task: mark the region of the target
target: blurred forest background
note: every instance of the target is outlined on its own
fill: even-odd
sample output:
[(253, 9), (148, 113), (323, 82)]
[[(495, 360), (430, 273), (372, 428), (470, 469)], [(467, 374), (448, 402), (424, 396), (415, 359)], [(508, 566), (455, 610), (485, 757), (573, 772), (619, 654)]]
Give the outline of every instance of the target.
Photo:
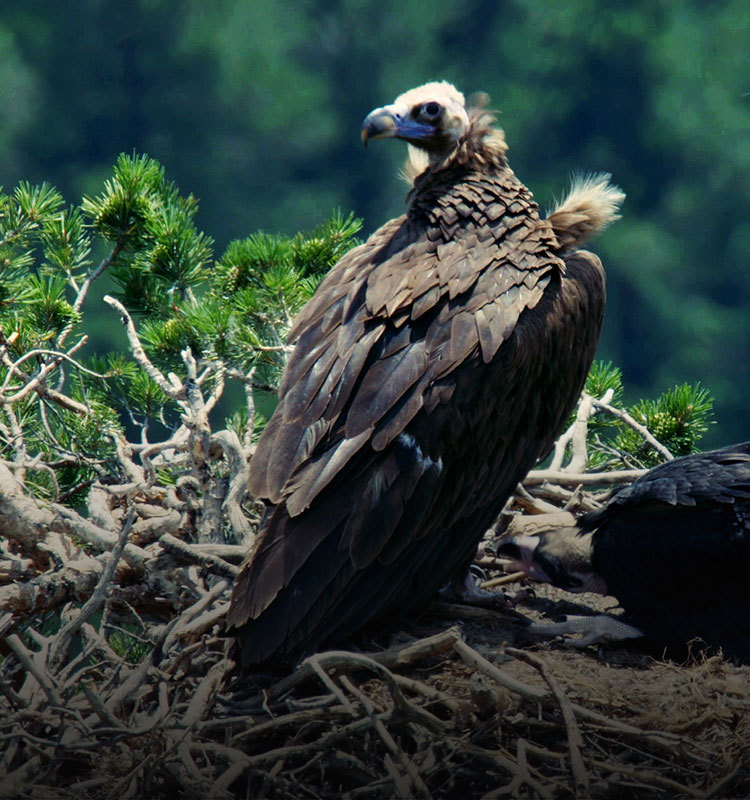
[[(393, 100), (402, 91), (430, 79), (449, 79), (466, 93), (486, 90), (507, 134), (512, 167), (545, 208), (565, 191), (571, 172), (608, 171), (628, 195), (622, 219), (594, 245), (609, 273), (609, 300), (599, 358), (611, 359), (623, 369), (627, 400), (659, 392), (677, 382), (702, 380), (716, 396), (716, 424), (705, 438), (706, 447), (750, 438), (747, 402), (750, 372), (750, 10), (747, 0), (635, 1), (625, 4), (595, 0), (467, 0), (463, 2), (402, 0), (213, 0), (98, 0), (6, 2), (0, 22), (0, 182), (8, 191), (20, 180), (52, 182), (72, 204), (100, 189), (119, 152), (145, 152), (164, 163), (168, 178), (201, 201), (197, 225), (214, 239), (217, 256), (231, 240), (261, 229), (285, 234), (317, 226), (337, 207), (364, 217), (366, 234), (403, 210), (405, 188), (396, 175), (406, 151), (402, 144), (377, 143), (364, 153), (359, 136), (359, 124), (368, 111)], [(102, 308), (103, 349), (125, 346), (109, 309)]]

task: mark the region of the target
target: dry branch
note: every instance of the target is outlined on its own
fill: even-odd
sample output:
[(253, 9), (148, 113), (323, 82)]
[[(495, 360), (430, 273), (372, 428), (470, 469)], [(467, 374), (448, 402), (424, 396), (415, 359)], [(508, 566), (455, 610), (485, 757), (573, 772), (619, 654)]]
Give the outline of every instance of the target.
[(105, 295), (104, 301), (118, 312), (125, 330), (131, 349), (136, 360), (148, 375), (159, 387), (165, 395), (183, 404), (186, 396), (184, 388), (178, 388), (164, 377), (160, 370), (156, 368), (147, 356), (142, 346), (130, 314), (120, 302), (109, 295)]
[(218, 556), (204, 550), (202, 551), (181, 541), (169, 533), (164, 533), (159, 540), (160, 544), (168, 551), (176, 555), (187, 562), (195, 564), (225, 577), (235, 578), (239, 572), (239, 568), (231, 564)]
[(547, 482), (567, 486), (576, 486), (580, 485), (589, 486), (627, 484), (643, 476), (648, 471), (644, 469), (622, 470), (615, 470), (607, 472), (579, 473), (571, 473), (542, 469), (534, 470), (529, 472), (523, 482), (524, 486), (535, 486)]
[(576, 720), (573, 708), (568, 698), (542, 658), (527, 652), (513, 648), (506, 648), (506, 652), (532, 665), (545, 680), (558, 703), (565, 723), (570, 753), (570, 760), (575, 783), (575, 798), (585, 798), (589, 796), (590, 784), (581, 753), (584, 746), (583, 738)]
[(618, 418), (641, 435), (646, 442), (652, 447), (666, 460), (672, 460), (675, 458), (668, 449), (655, 438), (645, 426), (639, 423), (629, 414), (623, 409), (619, 409), (610, 405), (607, 398), (605, 396), (600, 400), (594, 400), (594, 405), (599, 408)]

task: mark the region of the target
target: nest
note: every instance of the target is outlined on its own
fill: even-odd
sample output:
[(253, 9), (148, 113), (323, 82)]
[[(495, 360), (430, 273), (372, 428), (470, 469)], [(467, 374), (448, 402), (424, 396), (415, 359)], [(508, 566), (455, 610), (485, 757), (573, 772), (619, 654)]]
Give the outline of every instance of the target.
[[(13, 569), (27, 569), (26, 579), (4, 586), (2, 689), (0, 721), (0, 796), (18, 798), (389, 798), (565, 798), (713, 798), (750, 796), (750, 673), (718, 656), (694, 658), (683, 664), (657, 660), (632, 649), (571, 648), (555, 642), (523, 640), (518, 611), (439, 603), (421, 616), (389, 622), (385, 629), (357, 640), (355, 649), (317, 653), (282, 675), (239, 676), (222, 624), (241, 547), (189, 545), (168, 533), (150, 546), (155, 554), (137, 584), (123, 555), (134, 525), (139, 523), (137, 503), (121, 515), (123, 528), (106, 559), (63, 560), (44, 572), (17, 552)], [(515, 496), (510, 517), (513, 529), (540, 530), (558, 515), (597, 506), (597, 495), (536, 480)], [(553, 615), (565, 603), (561, 594), (543, 594), (517, 607), (527, 615)], [(484, 585), (513, 584), (520, 576), (503, 574), (503, 562), (485, 555), (477, 560), (487, 574)], [(18, 603), (34, 594), (37, 609), (21, 624)], [(80, 596), (58, 608), (54, 602), (69, 595), (72, 581)], [(47, 629), (50, 614), (61, 622), (57, 631)]]

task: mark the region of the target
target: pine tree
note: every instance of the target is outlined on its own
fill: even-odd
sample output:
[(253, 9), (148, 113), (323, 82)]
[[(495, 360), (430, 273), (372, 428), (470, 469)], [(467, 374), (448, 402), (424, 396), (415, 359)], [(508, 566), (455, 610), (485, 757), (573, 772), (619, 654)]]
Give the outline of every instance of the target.
[(602, 398), (610, 391), (612, 399), (607, 402), (625, 413), (619, 417), (608, 414), (596, 414), (590, 418), (588, 427), (589, 463), (590, 468), (613, 469), (621, 465), (649, 468), (663, 462), (664, 456), (646, 441), (641, 433), (631, 424), (631, 420), (642, 426), (675, 457), (698, 452), (700, 440), (712, 422), (713, 396), (700, 382), (693, 384), (684, 383), (662, 392), (656, 399), (644, 398), (628, 406), (623, 405), (622, 372), (610, 362), (594, 361), (587, 379), (584, 392), (594, 398)]
[[(312, 294), (323, 275), (354, 243), (362, 222), (338, 212), (311, 233), (288, 237), (257, 233), (233, 243), (214, 262), (211, 239), (195, 228), (196, 198), (182, 195), (153, 158), (121, 155), (102, 192), (67, 210), (59, 193), (46, 184), (34, 188), (22, 183), (11, 195), (0, 195), (0, 329), (2, 395), (5, 420), (0, 429), (5, 456), (24, 473), (31, 470), (27, 490), (37, 496), (80, 505), (94, 480), (125, 481), (129, 469), (122, 462), (123, 450), (134, 450), (127, 438), (137, 439), (136, 452), (162, 451), (156, 462), (159, 483), (175, 482), (185, 470), (184, 460), (172, 455), (186, 447), (185, 414), (192, 413), (184, 385), (193, 369), (203, 402), (212, 410), (232, 381), (244, 388), (246, 403), (228, 412), (225, 422), (248, 448), (264, 421), (253, 413), (258, 391), (268, 407), (288, 352), (285, 336), (292, 318)], [(86, 302), (92, 283), (108, 272), (117, 289), (108, 301), (131, 327), (130, 341), (136, 357), (121, 352), (84, 358), (77, 355), (89, 337)], [(96, 265), (91, 255), (105, 247), (107, 255)], [(170, 437), (177, 448), (162, 447)]]

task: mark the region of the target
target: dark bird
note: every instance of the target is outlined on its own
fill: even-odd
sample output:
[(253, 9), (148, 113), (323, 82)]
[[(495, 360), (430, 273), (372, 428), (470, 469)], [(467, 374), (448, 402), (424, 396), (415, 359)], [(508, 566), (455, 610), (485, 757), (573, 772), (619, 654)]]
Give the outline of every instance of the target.
[(362, 123), (362, 140), (396, 137), (411, 145), (407, 170), (413, 181), (406, 214), (390, 221), (338, 262), (293, 323), (288, 340), (296, 344), (281, 381), (278, 406), (261, 438), (251, 463), (250, 492), (267, 503), (257, 539), (236, 581), (228, 622), (236, 628), (244, 666), (297, 654), (347, 637), (375, 618), (423, 604), (458, 571), (466, 569), (483, 534), (521, 478), (550, 447), (578, 398), (598, 341), (604, 306), (604, 272), (596, 255), (572, 249), (612, 220), (624, 195), (603, 176), (580, 181), (548, 219), (541, 219), (531, 194), (507, 166), (505, 137), (488, 111), (466, 106), (463, 95), (447, 82), (436, 82), (408, 91), (390, 105), (372, 111)]
[(604, 508), (582, 515), (576, 526), (546, 533), (538, 537), (519, 537), (498, 547), (500, 554), (512, 556), (529, 575), (575, 592), (594, 591), (615, 596), (625, 612), (623, 619), (644, 636), (659, 650), (681, 658), (691, 640), (714, 651), (719, 648), (727, 655), (750, 663), (750, 592), (746, 583), (750, 568), (750, 441), (715, 451), (686, 456), (659, 465), (613, 496)]

